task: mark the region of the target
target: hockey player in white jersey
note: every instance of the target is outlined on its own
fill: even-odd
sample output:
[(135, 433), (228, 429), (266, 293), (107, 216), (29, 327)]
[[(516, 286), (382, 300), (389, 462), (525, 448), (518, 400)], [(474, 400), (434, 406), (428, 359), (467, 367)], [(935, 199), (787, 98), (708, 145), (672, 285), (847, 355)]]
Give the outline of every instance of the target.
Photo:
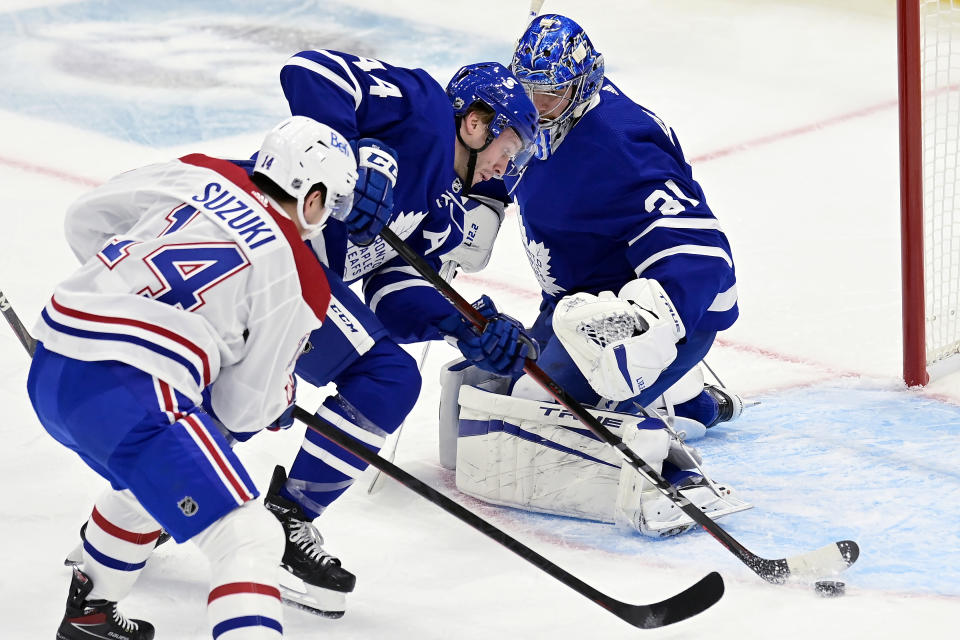
[(353, 214), (352, 200), (358, 175), (354, 154), (340, 133), (307, 117), (288, 118), (266, 135), (253, 176), (234, 163), (198, 154), (124, 173), (79, 199), (71, 209), (96, 218), (136, 221), (123, 234), (110, 239), (75, 273), (58, 286), (34, 328), (38, 343), (28, 379), (29, 397), (44, 428), (111, 484), (97, 500), (86, 526), (82, 563), (75, 569), (57, 639), (149, 640), (155, 633), (151, 623), (122, 616), (117, 608), (147, 561), (162, 528), (180, 543), (192, 539), (210, 562), (211, 584), (207, 608), (212, 636), (221, 640), (282, 637), (282, 622), (276, 570), (284, 549), (282, 528), (258, 500), (257, 489), (220, 430), (249, 434), (284, 419), (293, 404), (293, 371), (308, 336), (324, 322), (330, 297), (323, 269), (302, 240), (319, 230), (328, 216), (361, 223), (366, 214)]
[[(704, 383), (698, 366), (720, 330), (728, 328), (738, 316), (735, 270), (729, 243), (692, 173), (673, 131), (656, 115), (631, 101), (604, 75), (604, 61), (580, 26), (565, 16), (553, 14), (536, 17), (519, 40), (511, 67), (539, 110), (541, 130), (537, 156), (519, 176), (506, 176), (505, 184), (518, 201), (523, 244), (543, 291), (542, 310), (531, 332), (543, 347), (539, 366), (578, 401), (597, 408), (602, 419), (685, 495), (715, 518), (749, 507), (728, 489), (706, 478), (696, 451), (680, 444), (658, 417), (645, 417), (643, 411), (667, 410), (666, 421), (687, 440), (704, 435), (706, 428), (739, 415), (743, 403), (735, 394)], [(460, 489), (494, 502), (549, 512), (625, 523), (652, 537), (682, 532), (694, 524), (676, 505), (627, 466), (621, 471), (619, 457), (585, 431), (528, 377), (496, 381), (478, 371), (450, 371), (444, 392), (447, 433), (446, 466), (456, 464)], [(464, 379), (485, 388), (466, 389), (458, 396), (463, 408), (457, 424), (455, 391)]]
[[(446, 89), (424, 72), (342, 52), (315, 50), (292, 55), (281, 72), (281, 82), (292, 112), (332, 124), (358, 151), (359, 170), (354, 215), (349, 221), (330, 220), (308, 243), (323, 263), (331, 293), (329, 319), (308, 340), (324, 347), (309, 350), (297, 361), (296, 375), (318, 387), (334, 382), (337, 392), (324, 400), (317, 417), (375, 450), (403, 421), (418, 397), (421, 379), (415, 362), (397, 343), (436, 339), (449, 334), (480, 367), (501, 372), (519, 369), (530, 347), (516, 339), (523, 327), (513, 319), (486, 308), (491, 320), (483, 336), (477, 336), (448, 302), (376, 236), (375, 224), (390, 218), (391, 228), (436, 268), (445, 260), (454, 260), (463, 271), (482, 269), (503, 216), (502, 203), (473, 191), (482, 180), (519, 169), (530, 156), (537, 127), (537, 111), (509, 70), (499, 63), (479, 63), (459, 69)], [(313, 520), (350, 487), (367, 464), (309, 429), (288, 474), (278, 465), (264, 501), (283, 526), (286, 536), (281, 587), (284, 601), (327, 617), (341, 617), (357, 579), (326, 548)], [(68, 242), (82, 260), (97, 252), (107, 239), (131, 226), (134, 220), (77, 213), (66, 220)], [(362, 281), (364, 300), (347, 286)], [(259, 160), (236, 162), (252, 173)]]

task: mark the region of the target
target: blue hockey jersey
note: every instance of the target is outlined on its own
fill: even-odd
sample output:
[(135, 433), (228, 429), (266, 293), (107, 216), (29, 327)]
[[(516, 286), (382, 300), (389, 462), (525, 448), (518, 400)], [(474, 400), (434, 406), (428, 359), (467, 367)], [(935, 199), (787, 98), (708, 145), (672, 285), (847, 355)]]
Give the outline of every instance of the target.
[[(330, 50), (309, 50), (292, 55), (280, 72), (281, 85), (292, 114), (307, 116), (331, 126), (352, 141), (367, 137), (376, 138), (397, 152), (399, 169), (394, 194), (394, 217), (389, 227), (438, 269), (441, 255), (457, 246), (462, 239), (463, 187), (453, 168), (456, 134), (453, 110), (443, 88), (423, 70), (398, 67), (376, 60)], [(321, 235), (310, 241), (319, 258), (348, 283), (362, 279), (365, 299), (397, 341), (409, 342), (440, 337), (433, 325), (453, 311), (453, 307), (379, 238), (365, 248), (349, 242), (344, 224), (330, 219)]]
[(672, 130), (653, 113), (630, 100), (607, 79), (591, 107), (547, 160), (532, 161), (521, 176), (505, 179), (520, 207), (522, 239), (530, 262), (539, 281), (546, 303), (576, 292), (618, 291), (629, 280), (640, 277), (658, 280), (677, 307), (688, 334), (701, 330), (718, 331), (730, 327), (738, 316), (735, 270), (729, 243), (717, 219), (713, 215)]

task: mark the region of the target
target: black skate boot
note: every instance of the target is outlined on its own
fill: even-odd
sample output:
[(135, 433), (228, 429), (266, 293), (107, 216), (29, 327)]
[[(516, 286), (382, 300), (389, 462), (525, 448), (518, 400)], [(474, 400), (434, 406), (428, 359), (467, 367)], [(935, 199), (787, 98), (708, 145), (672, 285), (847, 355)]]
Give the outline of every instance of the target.
[[(80, 543), (64, 558), (64, 566), (76, 566), (82, 563), (83, 555), (83, 544), (86, 540), (85, 531), (86, 533), (87, 522), (84, 522), (80, 529)], [(164, 530), (162, 530), (155, 544), (154, 548), (158, 547), (171, 539), (171, 535)]]
[(284, 468), (278, 465), (275, 469), (264, 504), (282, 524), (285, 534), (285, 550), (281, 564), (287, 573), (281, 576), (280, 583), (282, 598), (284, 603), (330, 619), (342, 617), (345, 611), (346, 594), (355, 588), (356, 579), (353, 574), (343, 569), (339, 559), (324, 552), (322, 537), (299, 505), (282, 497), (279, 493), (287, 478)]
[(66, 605), (66, 612), (56, 635), (57, 640), (89, 640), (94, 639), (117, 640), (153, 640), (155, 631), (153, 625), (142, 620), (129, 620), (118, 612), (116, 602), (101, 600), (87, 600), (86, 596), (90, 593), (93, 587), (92, 579), (75, 566)]
[(720, 423), (734, 420), (742, 414), (744, 406), (742, 398), (738, 395), (719, 387), (707, 384), (703, 389), (717, 402), (718, 408), (718, 416), (711, 424), (705, 425), (708, 428)]

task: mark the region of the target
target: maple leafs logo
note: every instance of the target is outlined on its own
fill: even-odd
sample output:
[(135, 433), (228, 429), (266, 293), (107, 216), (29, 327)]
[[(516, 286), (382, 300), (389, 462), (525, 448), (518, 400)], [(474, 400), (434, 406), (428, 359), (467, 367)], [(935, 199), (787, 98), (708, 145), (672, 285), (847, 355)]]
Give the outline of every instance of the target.
[(532, 268), (542, 289), (546, 294), (556, 296), (565, 290), (556, 284), (555, 278), (550, 276), (550, 253), (549, 249), (545, 247), (543, 243), (536, 242), (528, 239), (526, 233), (526, 228), (522, 223), (520, 226), (523, 245)]

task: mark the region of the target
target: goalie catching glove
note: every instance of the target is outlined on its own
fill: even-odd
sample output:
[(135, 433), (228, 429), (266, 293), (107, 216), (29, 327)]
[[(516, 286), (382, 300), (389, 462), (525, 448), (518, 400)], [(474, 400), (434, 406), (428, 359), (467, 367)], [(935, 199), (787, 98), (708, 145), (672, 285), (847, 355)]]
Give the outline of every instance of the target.
[(597, 294), (579, 293), (560, 299), (553, 317), (553, 330), (562, 344), (594, 390), (604, 398), (620, 401), (635, 397), (651, 386), (663, 371), (676, 357), (676, 342), (685, 336), (685, 329), (673, 303), (657, 281), (640, 278), (627, 283), (616, 297), (610, 290)]
[(458, 312), (443, 319), (438, 326), (441, 332), (455, 343), (465, 358), (487, 371), (506, 376), (517, 374), (523, 370), (524, 363), (527, 358), (536, 359), (539, 354), (539, 346), (526, 332), (522, 324), (514, 318), (498, 312), (492, 300), (488, 296), (484, 295), (472, 305), (488, 320), (481, 334)]
[(354, 192), (354, 207), (343, 219), (348, 231), (350, 240), (356, 245), (365, 246), (370, 244), (377, 236), (382, 228), (389, 222), (393, 212), (393, 191), (398, 175), (398, 163), (396, 151), (373, 138), (363, 138), (355, 143), (356, 153), (358, 160), (358, 178)]

